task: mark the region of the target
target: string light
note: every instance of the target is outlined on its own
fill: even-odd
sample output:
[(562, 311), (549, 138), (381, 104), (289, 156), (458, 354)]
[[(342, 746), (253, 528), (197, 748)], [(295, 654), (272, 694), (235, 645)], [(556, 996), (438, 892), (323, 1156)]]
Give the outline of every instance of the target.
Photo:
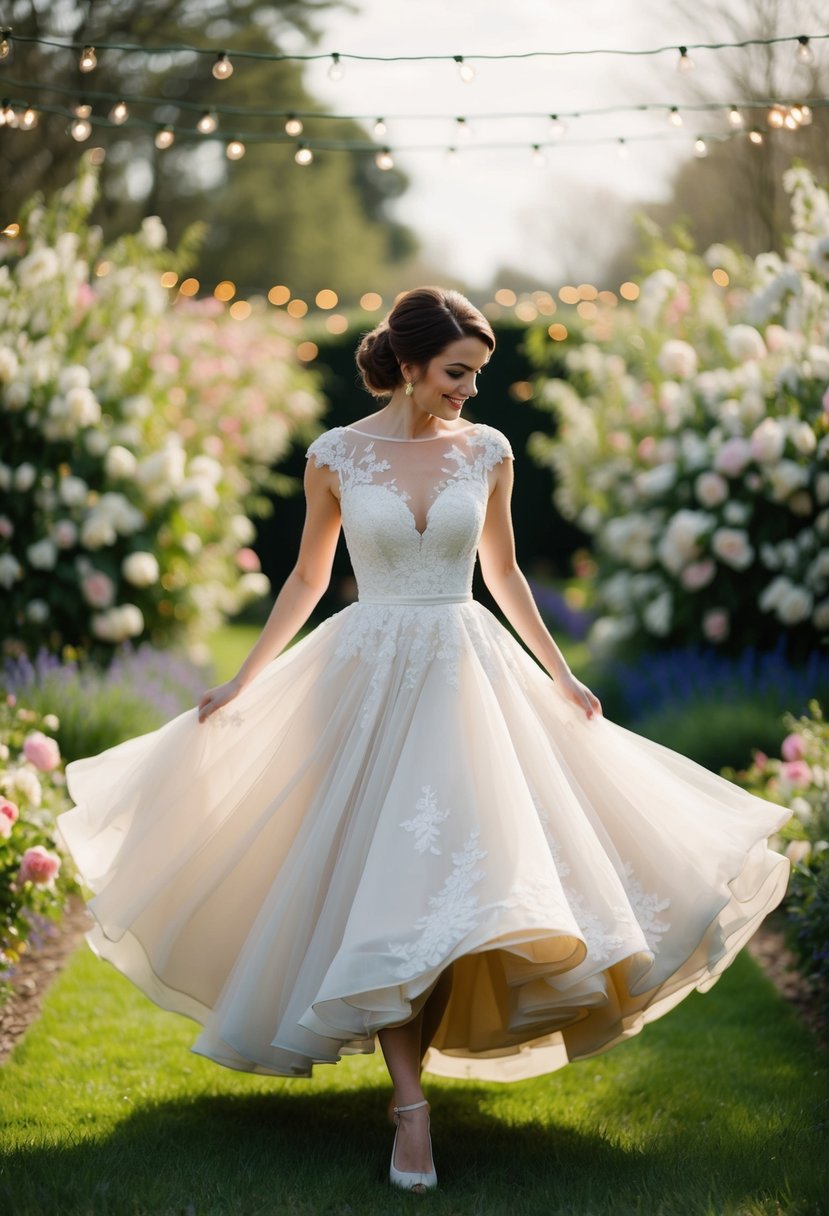
[(12, 43), (11, 30), (3, 27), (0, 31), (0, 64), (11, 61), (13, 47)]
[(160, 150), (165, 150), (172, 146), (175, 140), (175, 131), (168, 125), (159, 129), (154, 138), (155, 147)]
[(768, 125), (773, 128), (779, 129), (783, 127), (785, 120), (785, 114), (782, 106), (774, 105), (769, 111), (767, 117)]
[(566, 131), (566, 124), (560, 120), (556, 114), (550, 114), (550, 124), (549, 128), (550, 136), (554, 139), (558, 139), (562, 138)]
[(758, 146), (763, 144), (764, 140), (763, 133), (756, 127), (749, 132), (749, 139), (751, 143)]
[(677, 106), (671, 106), (668, 117), (669, 123), (675, 127), (679, 127), (683, 125), (683, 120)]
[(731, 127), (736, 130), (742, 129), (744, 125), (744, 120), (739, 110), (734, 106), (732, 106), (729, 111), (728, 119)]
[(129, 118), (129, 111), (127, 105), (123, 100), (118, 100), (109, 112), (109, 120), (116, 125), (121, 125)]
[(337, 82), (343, 79), (345, 72), (344, 67), (341, 62), (339, 53), (334, 52), (330, 55), (332, 61), (327, 74), (330, 80)]
[(236, 161), (240, 159), (245, 155), (246, 149), (242, 141), (234, 139), (228, 142), (225, 149), (227, 158), (232, 161)]
[(38, 120), (38, 114), (32, 107), (28, 107), (20, 118), (19, 123), (20, 130), (30, 130), (37, 126)]
[(213, 111), (205, 111), (201, 116), (196, 124), (196, 128), (199, 133), (205, 135), (211, 134), (217, 130), (218, 122), (216, 115)]
[(301, 120), (295, 114), (290, 114), (286, 120), (284, 129), (289, 136), (294, 137), (303, 133), (304, 126)]
[(305, 166), (310, 165), (314, 160), (313, 152), (306, 145), (300, 144), (294, 156), (295, 161), (298, 165)]
[(8, 98), (4, 99), (0, 104), (0, 126), (7, 126), (15, 129), (18, 125), (18, 120), (17, 115)]
[(681, 73), (687, 73), (693, 70), (695, 65), (689, 54), (687, 46), (679, 46), (679, 59), (677, 63), (677, 71)]
[(811, 108), (806, 104), (802, 104), (797, 108), (799, 108), (801, 116), (800, 120), (802, 125), (810, 125), (813, 117)]
[(212, 68), (212, 74), (216, 80), (224, 80), (229, 78), (233, 73), (233, 66), (226, 52), (219, 52)]
[(73, 138), (78, 142), (82, 142), (90, 137), (92, 130), (92, 125), (89, 119), (92, 110), (91, 105), (84, 103), (78, 103), (74, 108), (75, 117), (69, 128), (69, 132)]
[(453, 60), (458, 66), (458, 70), (460, 78), (463, 83), (470, 84), (475, 80), (476, 74), (474, 67), (464, 61), (463, 55), (455, 55)]
[(373, 136), (377, 139), (383, 138), (387, 133), (387, 126), (385, 122), (382, 118), (378, 118), (375, 123), (373, 129)]
[(91, 73), (97, 66), (97, 58), (94, 47), (90, 46), (84, 47), (79, 60), (79, 70), (83, 73)]
[(708, 148), (704, 138), (698, 137), (694, 143), (694, 155), (698, 158), (705, 158), (708, 154)]
[(394, 162), (389, 148), (385, 147), (377, 153), (375, 157), (375, 162), (378, 168), (384, 171), (388, 171), (394, 167)]
[(798, 46), (796, 52), (796, 59), (800, 64), (809, 65), (814, 64), (814, 54), (810, 44), (810, 40), (808, 36), (802, 35), (798, 37)]

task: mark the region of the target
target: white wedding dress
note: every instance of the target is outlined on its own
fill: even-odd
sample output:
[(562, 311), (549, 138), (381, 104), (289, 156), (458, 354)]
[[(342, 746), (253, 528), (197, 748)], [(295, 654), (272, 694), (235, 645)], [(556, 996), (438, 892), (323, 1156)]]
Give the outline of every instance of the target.
[(709, 988), (785, 892), (789, 865), (766, 841), (789, 815), (680, 755), (599, 716), (589, 721), (469, 590), (494, 466), (512, 453), (501, 432), (473, 423), (446, 436), (394, 441), (340, 426), (315, 439), (308, 454), (339, 474), (343, 524), (360, 596), (267, 666), (235, 700), (200, 725), (194, 707), (155, 731), (66, 768), (75, 808), (59, 817), (59, 830), (93, 896), (90, 944), (160, 1005), (203, 1023), (193, 1050), (229, 1068), (306, 1077), (314, 1064), (374, 1049), (377, 1030), (407, 1020), (423, 1003), (442, 970), (454, 963), (452, 995), (425, 1067), (444, 1075), (509, 1081), (545, 1073), (628, 1038), (694, 990)]

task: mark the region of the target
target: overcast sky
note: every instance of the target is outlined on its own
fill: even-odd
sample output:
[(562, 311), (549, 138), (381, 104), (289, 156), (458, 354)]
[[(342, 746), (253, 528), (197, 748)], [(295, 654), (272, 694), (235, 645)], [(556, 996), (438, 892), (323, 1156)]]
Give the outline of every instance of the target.
[[(520, 112), (547, 114), (598, 106), (681, 101), (686, 95), (675, 68), (676, 53), (650, 58), (589, 57), (477, 63), (474, 83), (463, 84), (453, 63), (382, 64), (346, 62), (344, 78), (336, 83), (327, 78), (328, 62), (308, 66), (307, 81), (312, 92), (334, 111), (359, 115), (423, 114), (467, 117), (475, 138), (459, 142), (455, 121), (388, 122), (388, 145), (435, 143), (470, 148), (449, 159), (444, 152), (399, 153), (395, 160), (411, 178), (411, 187), (395, 207), (397, 216), (415, 229), (428, 256), (474, 285), (487, 284), (495, 268), (506, 263), (560, 279), (580, 260), (590, 263), (590, 246), (600, 251), (615, 240), (613, 198), (664, 198), (671, 173), (683, 159), (691, 157), (695, 128), (725, 129), (722, 119), (688, 120), (678, 139), (632, 145), (625, 161), (611, 145), (580, 147), (570, 141), (605, 134), (615, 138), (670, 129), (663, 115), (622, 114), (568, 120), (567, 132), (542, 165), (533, 164), (531, 145), (549, 138), (549, 121), (475, 119), (476, 114)], [(360, 11), (350, 14), (340, 5), (318, 16), (324, 33), (319, 50), (384, 55), (497, 53), (606, 47), (634, 49), (715, 40), (725, 31), (700, 23), (692, 30), (671, 4), (647, 0), (356, 0)], [(694, 78), (717, 76), (716, 53), (695, 52)], [(801, 32), (796, 22), (812, 9), (806, 0), (785, 0), (793, 34)], [(495, 141), (521, 144), (516, 150), (474, 151), (475, 145)]]

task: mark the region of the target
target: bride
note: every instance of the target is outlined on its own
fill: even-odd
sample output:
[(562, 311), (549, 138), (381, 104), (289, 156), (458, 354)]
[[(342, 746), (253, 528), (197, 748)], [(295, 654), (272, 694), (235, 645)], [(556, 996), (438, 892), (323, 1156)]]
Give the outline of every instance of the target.
[[(164, 1007), (186, 1013), (204, 1026), (192, 1049), (228, 1067), (295, 1077), (379, 1042), (392, 1079), (395, 1132), (389, 1180), (404, 1189), (423, 1192), (437, 1185), (421, 1071), (508, 1081), (546, 1073), (626, 1039), (693, 991), (711, 986), (785, 891), (789, 863), (766, 844), (788, 813), (603, 717), (599, 698), (574, 675), (543, 623), (516, 560), (510, 511), (514, 458), (503, 433), (462, 416), (496, 345), (484, 316), (457, 292), (423, 287), (402, 295), (387, 319), (361, 340), (356, 358), (366, 389), (383, 403), (376, 412), (321, 434), (310, 446), (305, 479), (307, 513), (297, 560), (256, 643), (236, 675), (160, 730), (67, 767), (75, 808), (59, 818), (61, 832), (93, 894), (90, 944)], [(358, 581), (359, 599), (288, 649), (327, 587), (341, 526)], [(470, 594), (476, 555), (488, 589), (527, 650)]]

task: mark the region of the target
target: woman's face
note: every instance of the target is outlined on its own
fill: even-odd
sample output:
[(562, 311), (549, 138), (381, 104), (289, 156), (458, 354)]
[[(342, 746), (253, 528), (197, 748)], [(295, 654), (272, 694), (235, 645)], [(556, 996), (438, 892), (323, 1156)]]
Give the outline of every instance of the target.
[(414, 391), (410, 401), (424, 412), (445, 420), (458, 418), (467, 399), (477, 394), (476, 377), (481, 368), (488, 362), (491, 353), (487, 345), (476, 337), (466, 336), (452, 342), (423, 368), (402, 365), (403, 374), (414, 383)]

